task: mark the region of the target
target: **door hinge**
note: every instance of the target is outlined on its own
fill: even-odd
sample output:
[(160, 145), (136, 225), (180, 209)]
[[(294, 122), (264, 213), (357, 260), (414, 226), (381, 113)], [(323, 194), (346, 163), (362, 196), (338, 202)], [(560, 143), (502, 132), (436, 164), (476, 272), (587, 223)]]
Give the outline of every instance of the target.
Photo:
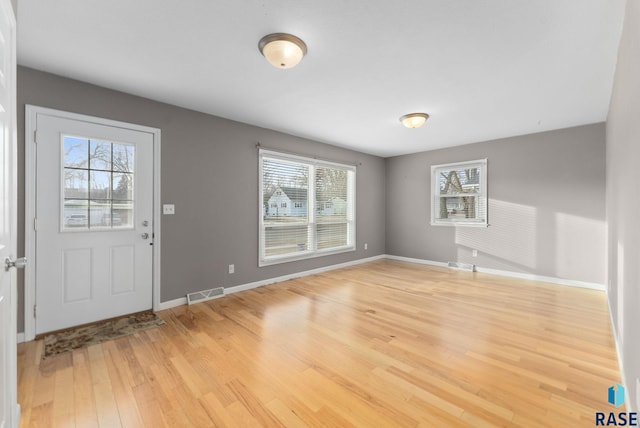
[(36, 129), (34, 132), (34, 143), (38, 143), (39, 135), (39, 133)]
[(37, 310), (37, 305), (34, 305), (33, 308), (33, 318), (36, 318)]
[(38, 219), (36, 218), (34, 218), (34, 222), (33, 225), (34, 231), (37, 231), (38, 221)]

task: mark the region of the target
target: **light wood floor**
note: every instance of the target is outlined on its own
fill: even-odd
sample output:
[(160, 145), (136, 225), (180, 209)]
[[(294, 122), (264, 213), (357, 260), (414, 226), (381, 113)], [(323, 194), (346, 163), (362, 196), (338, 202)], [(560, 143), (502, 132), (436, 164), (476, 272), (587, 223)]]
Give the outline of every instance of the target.
[(381, 427), (506, 426), (557, 427), (594, 426), (594, 412), (615, 410), (606, 401), (608, 387), (620, 379), (604, 293), (595, 291), (384, 260), (276, 284), (231, 295), (213, 301), (159, 312), (168, 325), (41, 361), (42, 341), (19, 344), (19, 401), (23, 409), (22, 427), (139, 427), (282, 426)]

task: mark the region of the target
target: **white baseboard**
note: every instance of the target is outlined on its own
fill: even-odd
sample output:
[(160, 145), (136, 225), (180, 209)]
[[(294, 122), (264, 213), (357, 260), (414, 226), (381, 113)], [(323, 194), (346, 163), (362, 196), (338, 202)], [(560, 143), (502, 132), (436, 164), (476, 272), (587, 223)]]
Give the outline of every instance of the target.
[(299, 272), (250, 283), (225, 288), (225, 294), (230, 294), (263, 286), (292, 279), (303, 277), (316, 274), (338, 269), (353, 266), (386, 258), (385, 254), (352, 261), (328, 266), (305, 271)]
[[(299, 272), (244, 284), (228, 287), (223, 290), (225, 295), (256, 288), (275, 283), (325, 272), (338, 269), (357, 265), (383, 259), (397, 260), (412, 263), (442, 267), (448, 267), (447, 262), (440, 262), (428, 260), (384, 254), (376, 256)], [(501, 276), (546, 282), (561, 285), (592, 289), (601, 291), (605, 291), (605, 287), (601, 284), (551, 277), (486, 268), (476, 267), (477, 272), (486, 273)], [(156, 310), (163, 310), (187, 304), (187, 299), (184, 297), (160, 303)]]
[(500, 276), (510, 277), (530, 280), (544, 282), (567, 286), (591, 289), (599, 291), (606, 291), (604, 284), (595, 283), (552, 277), (544, 276), (533, 274), (508, 271), (479, 267), (475, 267), (477, 272), (493, 274)]
[[(333, 270), (365, 263), (386, 258), (385, 254), (333, 265), (276, 277), (244, 284), (228, 287), (223, 290), (225, 295), (252, 289), (263, 286), (292, 279), (316, 274)], [(188, 300), (184, 297), (160, 303), (154, 310), (158, 311), (168, 309), (179, 306), (186, 305)]]
[(25, 333), (23, 332), (19, 332), (18, 334), (17, 332), (16, 341), (17, 343), (21, 343), (25, 342)]
[(157, 311), (164, 310), (179, 306), (186, 305), (187, 303), (187, 297), (182, 297), (184, 298), (180, 298), (164, 302), (160, 302), (157, 308), (154, 308), (154, 311)]
[[(534, 274), (509, 271), (487, 268), (476, 266), (476, 272), (485, 273), (501, 276), (544, 282), (567, 286), (592, 289), (600, 291), (606, 291), (606, 287), (602, 284), (566, 279), (554, 277), (544, 276)], [(448, 267), (448, 263), (429, 260), (412, 258), (390, 255), (384, 256), (389, 259), (434, 266), (444, 267)]]
[(448, 267), (448, 263), (444, 262), (438, 262), (429, 260), (413, 258), (399, 256), (391, 255), (385, 255), (385, 258), (388, 259), (402, 261), (412, 263), (427, 265), (442, 267)]

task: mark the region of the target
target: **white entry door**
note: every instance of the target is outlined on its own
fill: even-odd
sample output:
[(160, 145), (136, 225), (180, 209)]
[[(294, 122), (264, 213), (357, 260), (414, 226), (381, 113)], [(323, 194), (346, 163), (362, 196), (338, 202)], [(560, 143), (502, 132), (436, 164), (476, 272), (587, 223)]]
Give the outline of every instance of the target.
[(152, 308), (153, 222), (153, 133), (137, 130), (125, 124), (105, 124), (62, 112), (45, 111), (36, 113), (36, 211), (36, 267), (35, 271), (36, 293), (35, 330), (38, 334), (145, 310)]
[(19, 408), (17, 404), (16, 329), (16, 306), (17, 302), (15, 269), (6, 264), (6, 260), (15, 261), (17, 236), (16, 163), (15, 121), (16, 117), (15, 78), (16, 67), (15, 52), (15, 20), (11, 5), (9, 0), (0, 0), (0, 7), (0, 428), (18, 427), (19, 419)]

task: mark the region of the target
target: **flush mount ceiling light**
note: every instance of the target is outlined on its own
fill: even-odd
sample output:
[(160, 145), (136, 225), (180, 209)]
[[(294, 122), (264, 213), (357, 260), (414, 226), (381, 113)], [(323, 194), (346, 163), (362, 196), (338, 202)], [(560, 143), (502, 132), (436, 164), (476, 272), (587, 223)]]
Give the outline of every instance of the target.
[(405, 127), (410, 128), (418, 128), (424, 125), (424, 124), (429, 117), (429, 115), (425, 113), (410, 113), (412, 114), (407, 114), (401, 117), (400, 116), (400, 121)]
[(264, 36), (259, 42), (259, 50), (268, 61), (272, 65), (277, 68), (287, 69), (296, 66), (307, 53), (307, 46), (301, 39), (293, 35), (284, 33), (274, 33)]

